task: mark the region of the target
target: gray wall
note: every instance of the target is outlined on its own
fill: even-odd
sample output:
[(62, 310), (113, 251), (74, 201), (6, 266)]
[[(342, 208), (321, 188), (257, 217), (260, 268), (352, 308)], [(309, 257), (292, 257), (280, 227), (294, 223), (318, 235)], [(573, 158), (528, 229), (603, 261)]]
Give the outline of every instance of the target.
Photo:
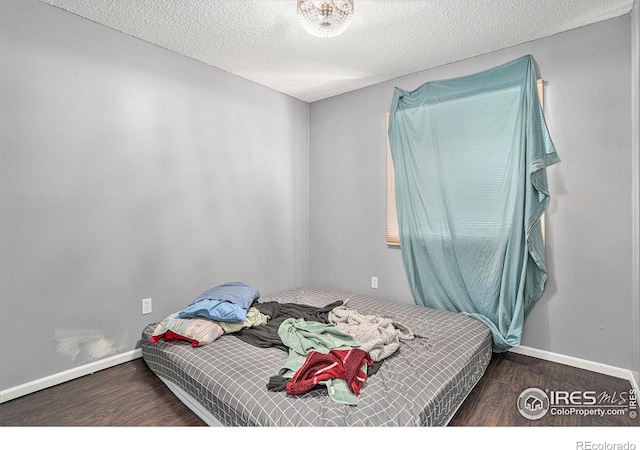
[(635, 326), (634, 330), (633, 365), (632, 369), (636, 381), (640, 382), (640, 0), (635, 0), (633, 9), (631, 13), (632, 24), (632, 122), (633, 162), (632, 173), (634, 185), (632, 210), (633, 217), (632, 222), (634, 227), (633, 231), (635, 238), (633, 249), (635, 257), (633, 268), (634, 272), (634, 314)]
[[(144, 326), (182, 308), (203, 291), (221, 282), (242, 281), (257, 287), (263, 295), (308, 283), (308, 104), (120, 33), (39, 2), (0, 2), (0, 330), (0, 391), (136, 348)], [(153, 313), (142, 317), (140, 299), (153, 298)]]
[[(633, 317), (631, 202), (631, 40), (630, 15), (621, 17), (398, 79), (310, 104), (310, 284), (333, 286), (404, 302), (412, 302), (402, 263), (400, 250), (385, 245), (385, 111), (389, 109), (394, 87), (413, 89), (428, 81), (455, 77), (482, 71), (527, 54), (532, 55), (545, 82), (545, 113), (551, 134), (562, 162), (547, 170), (552, 198), (547, 217), (547, 256), (550, 275), (545, 293), (532, 310), (525, 324), (522, 345), (628, 369), (632, 369), (632, 333), (638, 319)], [(379, 289), (370, 288), (371, 275), (379, 277)]]

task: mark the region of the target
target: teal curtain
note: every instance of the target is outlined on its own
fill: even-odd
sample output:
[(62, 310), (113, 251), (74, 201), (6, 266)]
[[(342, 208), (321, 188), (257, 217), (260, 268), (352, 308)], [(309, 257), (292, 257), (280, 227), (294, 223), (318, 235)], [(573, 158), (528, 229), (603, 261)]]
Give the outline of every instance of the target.
[(540, 219), (550, 202), (545, 168), (560, 161), (548, 132), (538, 97), (533, 59), (529, 55), (483, 72), (449, 80), (429, 82), (410, 92), (396, 88), (390, 110), (389, 135), (396, 180), (396, 200), (403, 262), (415, 302), (424, 306), (469, 314), (483, 322), (492, 330), (494, 351), (500, 352), (520, 344), (525, 317), (543, 292), (547, 276), (544, 245)]

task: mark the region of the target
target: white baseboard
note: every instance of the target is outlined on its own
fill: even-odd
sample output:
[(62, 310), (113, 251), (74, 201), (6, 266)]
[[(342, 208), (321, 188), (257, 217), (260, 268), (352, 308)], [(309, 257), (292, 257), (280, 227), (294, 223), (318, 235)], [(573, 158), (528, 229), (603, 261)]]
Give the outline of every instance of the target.
[(98, 361), (36, 380), (16, 387), (0, 391), (0, 403), (2, 403), (56, 385), (105, 369), (143, 357), (141, 349), (137, 349), (132, 351), (120, 354)]
[(508, 349), (511, 352), (566, 365), (627, 380), (631, 382), (633, 388), (638, 392), (638, 383), (631, 370), (621, 368), (565, 355), (537, 349), (523, 346), (519, 346)]

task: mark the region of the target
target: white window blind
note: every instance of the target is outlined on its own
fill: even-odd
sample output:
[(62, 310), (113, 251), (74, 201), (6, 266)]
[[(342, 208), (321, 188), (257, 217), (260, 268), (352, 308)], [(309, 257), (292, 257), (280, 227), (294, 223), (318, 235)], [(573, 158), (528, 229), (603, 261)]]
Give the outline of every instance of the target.
[(398, 222), (397, 218), (395, 190), (395, 176), (388, 132), (389, 126), (389, 112), (385, 113), (387, 131), (386, 136), (386, 144), (387, 166), (386, 174), (387, 178), (387, 245), (392, 246), (400, 246)]

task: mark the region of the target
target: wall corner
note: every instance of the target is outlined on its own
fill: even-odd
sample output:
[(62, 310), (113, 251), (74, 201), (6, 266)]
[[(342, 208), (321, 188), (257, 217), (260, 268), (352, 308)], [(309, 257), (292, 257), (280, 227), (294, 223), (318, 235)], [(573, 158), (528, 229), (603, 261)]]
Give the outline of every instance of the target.
[(635, 0), (631, 13), (631, 45), (631, 64), (632, 68), (631, 81), (632, 104), (631, 119), (632, 141), (632, 203), (631, 207), (632, 217), (632, 245), (633, 259), (632, 264), (633, 272), (633, 315), (632, 372), (636, 382), (640, 381), (640, 0)]

